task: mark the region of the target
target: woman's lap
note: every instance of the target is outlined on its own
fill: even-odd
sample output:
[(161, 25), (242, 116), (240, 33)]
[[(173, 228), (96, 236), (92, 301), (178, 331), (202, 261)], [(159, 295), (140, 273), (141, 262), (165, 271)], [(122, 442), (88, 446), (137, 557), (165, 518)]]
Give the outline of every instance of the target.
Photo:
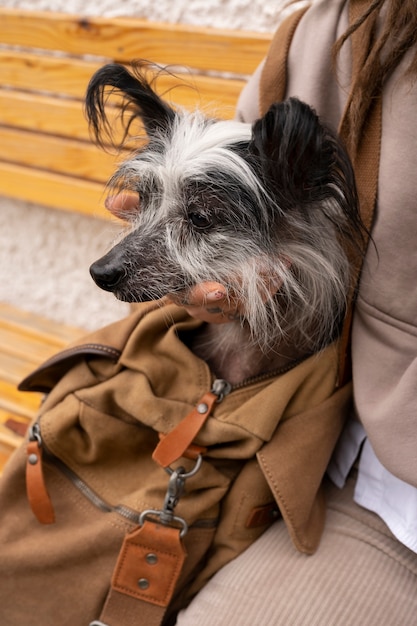
[(375, 515), (361, 508), (352, 501), (352, 482), (342, 491), (330, 486), (328, 490), (328, 511), (325, 531), (318, 550), (314, 556), (303, 555), (295, 551), (282, 521), (276, 523), (244, 553), (217, 573), (201, 591), (188, 608), (178, 616), (177, 626), (288, 626), (392, 626), (417, 624), (417, 555), (406, 548), (395, 539), (382, 521)]

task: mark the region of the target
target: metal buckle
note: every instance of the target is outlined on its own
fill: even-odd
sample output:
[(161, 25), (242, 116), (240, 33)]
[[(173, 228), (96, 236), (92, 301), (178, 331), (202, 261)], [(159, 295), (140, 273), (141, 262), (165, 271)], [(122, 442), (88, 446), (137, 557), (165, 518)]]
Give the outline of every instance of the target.
[(158, 517), (163, 525), (167, 525), (172, 526), (176, 523), (182, 527), (180, 531), (180, 537), (183, 538), (187, 534), (188, 530), (188, 525), (186, 521), (182, 518), (178, 516), (170, 515), (168, 521), (164, 513), (164, 511), (160, 510), (149, 509), (142, 512), (139, 519), (139, 525), (142, 526), (148, 517)]
[(202, 462), (202, 456), (198, 455), (195, 465), (188, 473), (184, 468), (180, 467), (174, 470), (169, 467), (165, 469), (170, 476), (162, 510), (149, 509), (142, 512), (139, 519), (139, 525), (142, 526), (147, 517), (151, 516), (158, 517), (161, 523), (165, 525), (173, 525), (178, 524), (182, 527), (180, 533), (181, 539), (188, 531), (188, 524), (183, 518), (174, 515), (174, 510), (178, 503), (184, 491), (185, 485), (185, 481), (196, 474), (200, 469)]

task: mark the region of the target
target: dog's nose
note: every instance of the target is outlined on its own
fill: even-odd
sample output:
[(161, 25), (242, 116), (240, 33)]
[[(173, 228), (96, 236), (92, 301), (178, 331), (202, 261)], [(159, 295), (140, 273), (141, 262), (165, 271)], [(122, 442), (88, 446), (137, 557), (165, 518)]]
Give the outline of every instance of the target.
[(102, 258), (91, 265), (90, 270), (90, 274), (97, 285), (104, 290), (109, 291), (114, 291), (121, 282), (125, 274), (123, 267), (111, 265), (109, 263), (103, 262)]

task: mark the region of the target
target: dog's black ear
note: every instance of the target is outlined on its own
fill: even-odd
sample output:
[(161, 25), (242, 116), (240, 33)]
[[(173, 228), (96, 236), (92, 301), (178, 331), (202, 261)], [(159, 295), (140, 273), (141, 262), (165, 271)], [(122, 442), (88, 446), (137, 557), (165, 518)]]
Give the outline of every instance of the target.
[(129, 112), (129, 117), (124, 116), (124, 130), (126, 136), (134, 119), (139, 117), (143, 122), (146, 132), (150, 136), (158, 130), (168, 134), (177, 113), (158, 96), (145, 76), (145, 72), (139, 69), (127, 70), (123, 65), (112, 63), (104, 66), (95, 73), (91, 79), (87, 89), (85, 107), (88, 121), (98, 143), (103, 144), (103, 136), (112, 138), (112, 124), (106, 114), (105, 105), (109, 94), (114, 93), (121, 94), (124, 100), (123, 107), (123, 113)]
[(353, 176), (348, 158), (336, 137), (325, 127), (320, 122), (319, 118), (311, 107), (296, 98), (291, 98), (283, 102), (273, 104), (264, 117), (256, 121), (253, 128), (250, 150), (261, 165), (261, 175), (269, 187), (288, 204), (288, 200), (300, 205), (322, 199), (324, 194), (329, 194), (329, 186), (334, 175), (350, 178), (354, 189)]

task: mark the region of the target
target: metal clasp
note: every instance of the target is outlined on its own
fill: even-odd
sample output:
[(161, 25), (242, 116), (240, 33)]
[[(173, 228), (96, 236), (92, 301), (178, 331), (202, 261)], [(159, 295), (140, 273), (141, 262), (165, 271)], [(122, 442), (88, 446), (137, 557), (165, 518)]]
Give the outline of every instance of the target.
[(188, 531), (188, 524), (183, 518), (174, 515), (174, 511), (185, 489), (185, 483), (187, 479), (195, 475), (200, 469), (202, 462), (202, 456), (198, 455), (195, 465), (189, 472), (186, 472), (184, 467), (180, 467), (174, 470), (170, 467), (164, 468), (170, 476), (162, 510), (149, 509), (142, 512), (139, 519), (139, 525), (142, 526), (147, 517), (152, 516), (158, 517), (161, 523), (165, 525), (172, 525), (179, 524), (182, 528), (179, 536), (183, 537)]

